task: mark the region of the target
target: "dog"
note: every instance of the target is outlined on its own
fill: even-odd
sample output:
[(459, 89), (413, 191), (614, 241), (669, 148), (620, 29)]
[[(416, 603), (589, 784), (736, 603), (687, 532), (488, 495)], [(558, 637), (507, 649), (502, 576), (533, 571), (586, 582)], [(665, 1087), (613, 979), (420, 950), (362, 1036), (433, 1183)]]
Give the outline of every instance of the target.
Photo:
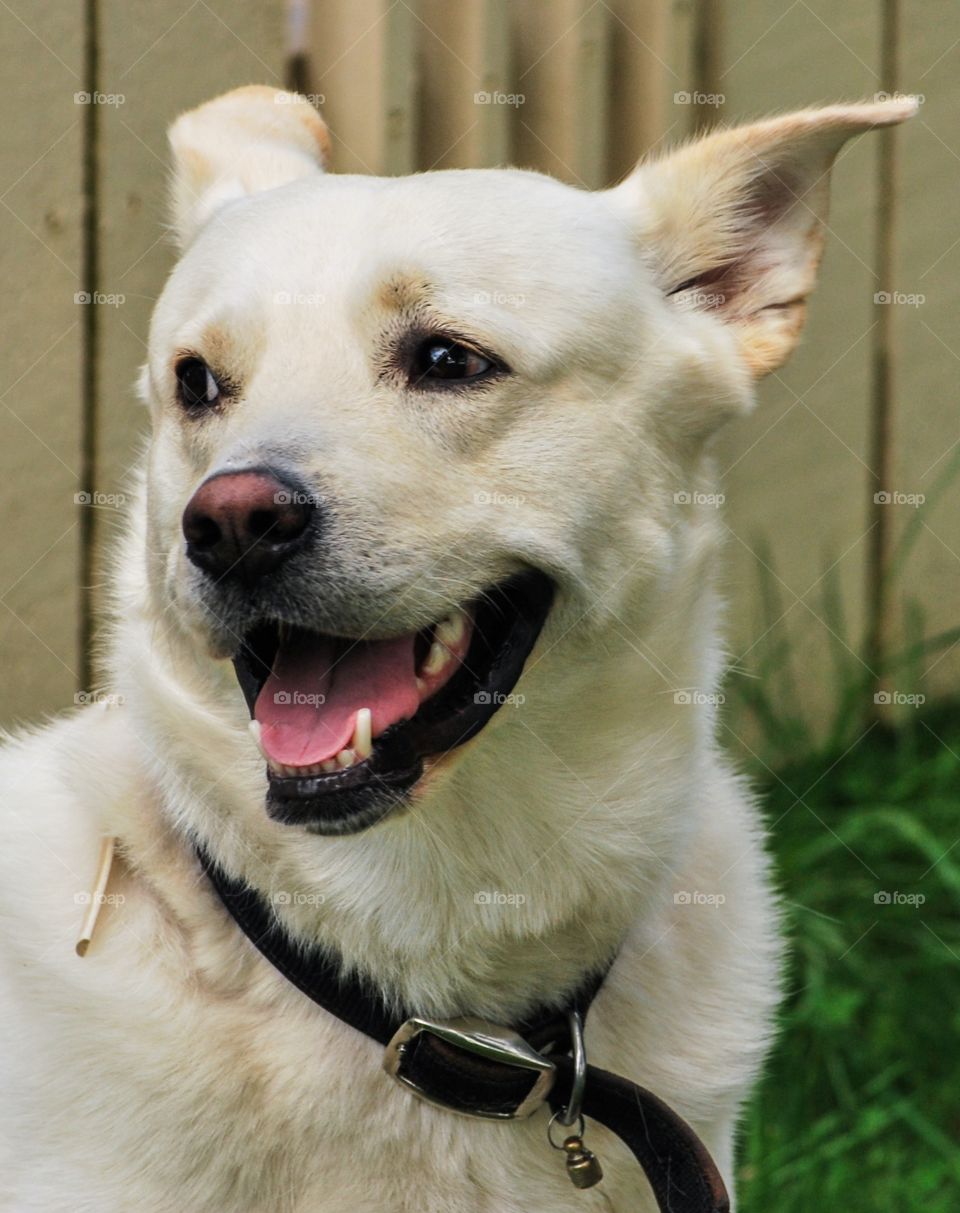
[[(470, 1015), (499, 1026), (519, 1023), (532, 1006), (561, 1004), (589, 973), (603, 974), (584, 1033), (588, 1061), (652, 1089), (697, 1131), (732, 1189), (735, 1126), (770, 1044), (780, 987), (781, 935), (761, 819), (749, 788), (714, 742), (715, 693), (722, 671), (716, 511), (695, 506), (711, 485), (713, 436), (752, 405), (754, 382), (783, 363), (798, 340), (825, 237), (829, 167), (846, 139), (911, 116), (912, 100), (827, 106), (710, 133), (641, 165), (614, 188), (590, 193), (524, 169), (444, 171), (393, 179), (326, 174), (330, 138), (317, 111), (291, 93), (249, 86), (183, 114), (171, 127), (173, 228), (182, 253), (155, 308), (140, 388), (153, 428), (113, 563), (103, 694), (55, 723), (7, 737), (0, 759), (3, 1055), (0, 1208), (9, 1213), (517, 1213), (656, 1208), (640, 1170), (617, 1136), (591, 1121), (583, 1138), (606, 1172), (598, 1187), (577, 1192), (547, 1140), (548, 1109), (507, 1124), (467, 1118), (420, 1100), (382, 1070), (380, 1046), (306, 997), (243, 934), (203, 868), (198, 851), (260, 898), (296, 948), (320, 948), (388, 1003), (439, 1019)], [(84, 959), (73, 946), (92, 905), (100, 913)]]

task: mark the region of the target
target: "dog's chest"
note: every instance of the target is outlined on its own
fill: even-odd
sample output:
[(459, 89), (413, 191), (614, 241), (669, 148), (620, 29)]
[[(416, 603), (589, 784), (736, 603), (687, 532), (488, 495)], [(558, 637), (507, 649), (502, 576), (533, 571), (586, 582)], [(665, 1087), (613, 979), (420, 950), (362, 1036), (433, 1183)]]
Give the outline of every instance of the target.
[[(58, 1157), (60, 1203), (38, 1204), (37, 1213), (67, 1213), (67, 1194), (79, 1192), (113, 1213), (303, 1213), (525, 1213), (534, 1210), (644, 1209), (635, 1197), (622, 1206), (609, 1202), (617, 1181), (617, 1148), (607, 1146), (605, 1190), (583, 1197), (566, 1180), (562, 1158), (546, 1144), (546, 1111), (525, 1124), (488, 1124), (428, 1108), (395, 1085), (381, 1068), (381, 1047), (297, 998), (273, 1005), (221, 999), (199, 990), (162, 993), (143, 984), (139, 989), (116, 989), (89, 1021), (82, 1066), (67, 1066), (51, 1052), (42, 1064), (44, 1088), (57, 1105), (90, 1108), (97, 1124), (97, 1150), (90, 1154), (77, 1134), (48, 1139), (43, 1150)], [(644, 1184), (635, 1171), (630, 1185), (636, 1193)]]

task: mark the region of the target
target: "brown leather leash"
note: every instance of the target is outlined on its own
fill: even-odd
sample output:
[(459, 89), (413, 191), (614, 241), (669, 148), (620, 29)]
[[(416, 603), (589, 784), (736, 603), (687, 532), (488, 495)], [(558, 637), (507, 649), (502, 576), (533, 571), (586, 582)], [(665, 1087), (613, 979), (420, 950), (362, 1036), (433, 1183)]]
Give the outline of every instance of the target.
[(606, 972), (591, 973), (565, 1007), (539, 1007), (513, 1028), (475, 1019), (433, 1020), (391, 1009), (372, 985), (344, 969), (336, 955), (318, 948), (306, 952), (291, 939), (258, 891), (228, 875), (198, 846), (198, 859), (225, 907), (249, 940), (288, 981), (330, 1014), (385, 1046), (384, 1069), (415, 1096), (443, 1109), (476, 1118), (508, 1121), (526, 1117), (546, 1102), (553, 1111), (550, 1133), (556, 1121), (570, 1130), (559, 1149), (564, 1152), (568, 1174), (576, 1187), (588, 1188), (602, 1179), (600, 1163), (584, 1143), (585, 1117), (600, 1122), (624, 1141), (643, 1169), (661, 1213), (729, 1213), (729, 1199), (721, 1176), (705, 1145), (685, 1121), (653, 1093), (627, 1079), (585, 1063), (581, 1024)]

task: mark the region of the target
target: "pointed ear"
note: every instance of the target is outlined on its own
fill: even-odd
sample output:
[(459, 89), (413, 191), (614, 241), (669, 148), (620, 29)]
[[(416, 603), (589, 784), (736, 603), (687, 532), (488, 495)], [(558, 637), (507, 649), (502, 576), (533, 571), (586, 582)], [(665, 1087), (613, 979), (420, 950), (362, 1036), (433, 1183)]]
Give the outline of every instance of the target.
[(301, 96), (264, 86), (249, 86), (228, 92), (179, 117), (168, 131), (173, 158), (172, 221), (180, 246), (184, 247), (217, 209), (228, 201), (322, 171), (329, 157), (330, 142), (326, 126), (311, 104)]
[(758, 378), (783, 364), (796, 345), (804, 320), (806, 299), (814, 287), (825, 234), (831, 164), (846, 140), (870, 129), (901, 122), (916, 113), (917, 103), (910, 97), (886, 102), (841, 105), (800, 112), (705, 136), (656, 161), (643, 163), (611, 193), (620, 205), (627, 205), (643, 246), (650, 252), (657, 281), (674, 306), (711, 312), (734, 327), (747, 366)]

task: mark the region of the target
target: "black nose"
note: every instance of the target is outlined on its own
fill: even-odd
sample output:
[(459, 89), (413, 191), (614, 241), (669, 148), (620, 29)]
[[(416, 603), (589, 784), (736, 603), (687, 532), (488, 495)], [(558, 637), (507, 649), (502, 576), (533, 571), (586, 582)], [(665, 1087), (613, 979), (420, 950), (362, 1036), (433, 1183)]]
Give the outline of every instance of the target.
[(273, 571), (300, 546), (314, 512), (312, 501), (307, 494), (267, 471), (249, 470), (215, 475), (199, 486), (183, 513), (182, 525), (188, 558), (197, 566), (218, 579), (230, 578), (251, 582)]

